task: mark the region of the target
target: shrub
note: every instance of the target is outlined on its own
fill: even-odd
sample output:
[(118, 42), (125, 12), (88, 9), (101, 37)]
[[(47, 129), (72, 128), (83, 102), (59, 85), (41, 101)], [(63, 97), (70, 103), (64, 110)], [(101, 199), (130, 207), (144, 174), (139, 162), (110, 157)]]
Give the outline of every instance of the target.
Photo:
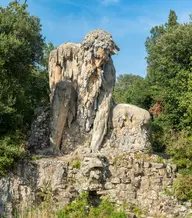
[(76, 199), (63, 209), (59, 211), (56, 213), (59, 218), (83, 218), (87, 217), (86, 211), (85, 208), (90, 206), (88, 200), (88, 194), (87, 192), (83, 192), (83, 193), (76, 198)]
[(180, 174), (174, 182), (173, 184), (174, 192), (175, 195), (178, 199), (183, 200), (188, 200), (192, 202), (192, 175), (182, 175)]
[(189, 133), (189, 132), (183, 130), (179, 132), (174, 132), (172, 129), (167, 136), (167, 144), (166, 153), (172, 157), (174, 162), (178, 165), (178, 168), (185, 168), (191, 170), (192, 170), (192, 160), (191, 162), (192, 156), (192, 137)]
[(58, 217), (59, 218), (96, 218), (100, 217), (105, 218), (125, 218), (127, 217), (125, 213), (121, 210), (118, 210), (113, 203), (106, 199), (102, 199), (99, 206), (97, 207), (93, 207), (90, 202), (89, 199), (88, 193), (86, 192), (84, 192), (80, 195), (72, 202), (62, 210), (61, 210), (56, 213)]
[(93, 207), (90, 209), (89, 216), (87, 217), (92, 218), (96, 218), (101, 217), (106, 218), (104, 217), (109, 218), (125, 218), (127, 217), (125, 213), (121, 210), (118, 211), (117, 209), (112, 202), (108, 201), (107, 199), (103, 199), (98, 207)]
[(25, 150), (24, 148), (22, 135), (17, 131), (16, 134), (12, 135), (4, 136), (4, 137), (0, 139), (0, 177), (4, 176), (8, 170), (13, 169), (19, 161), (20, 160), (25, 157)]

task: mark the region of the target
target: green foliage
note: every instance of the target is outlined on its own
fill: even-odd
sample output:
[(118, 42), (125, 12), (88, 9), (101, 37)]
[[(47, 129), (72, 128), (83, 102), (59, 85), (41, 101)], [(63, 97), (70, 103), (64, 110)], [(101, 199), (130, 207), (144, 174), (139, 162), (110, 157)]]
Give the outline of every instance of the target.
[(91, 218), (103, 217), (103, 218), (107, 217), (105, 218), (125, 218), (127, 217), (125, 213), (121, 210), (118, 211), (117, 208), (115, 208), (114, 204), (107, 200), (103, 199), (98, 207), (92, 208), (91, 209), (88, 217)]
[(90, 202), (89, 199), (88, 193), (86, 192), (84, 192), (80, 195), (72, 202), (66, 207), (62, 210), (58, 211), (57, 214), (58, 218), (86, 218), (84, 217), (91, 218), (96, 218), (100, 217), (105, 218), (125, 218), (127, 217), (125, 213), (121, 210), (118, 211), (114, 204), (109, 201), (105, 199), (103, 199), (98, 207), (93, 207)]
[(152, 126), (152, 141), (153, 151), (156, 152), (163, 152), (165, 148), (164, 132), (165, 132), (163, 124), (161, 121), (160, 117), (155, 118), (153, 119)]
[(188, 169), (184, 168), (185, 169), (179, 169), (179, 171), (178, 172), (183, 175), (192, 175), (192, 169)]
[(72, 167), (76, 169), (80, 169), (81, 165), (81, 162), (79, 160), (75, 160), (71, 162)]
[(162, 112), (157, 116), (153, 117), (152, 131), (153, 145), (154, 151), (161, 152), (165, 151), (168, 155), (172, 157), (174, 162), (177, 163), (179, 168), (186, 168), (190, 170), (192, 166), (191, 163), (192, 156), (191, 152), (192, 148), (191, 146), (192, 142), (191, 140), (192, 130), (192, 83), (191, 63), (192, 51), (192, 40), (191, 36), (192, 32), (192, 23), (180, 24), (177, 21), (177, 16), (175, 12), (171, 10), (166, 24), (151, 29), (151, 36), (147, 38), (146, 42), (147, 58), (147, 81), (150, 86), (151, 94), (151, 98), (155, 101), (160, 98), (162, 105)]
[(131, 209), (132, 212), (137, 215), (138, 218), (141, 218), (144, 213), (140, 208), (134, 205), (133, 205)]
[(163, 158), (160, 156), (158, 156), (157, 161), (157, 163), (164, 163)]
[[(151, 45), (150, 52), (147, 57), (148, 61), (148, 82), (154, 86), (159, 86), (159, 91), (158, 96), (162, 96), (161, 97), (163, 104), (163, 110), (164, 118), (167, 123), (170, 127), (180, 129), (187, 126), (191, 126), (191, 122), (189, 119), (186, 123), (186, 111), (187, 109), (184, 101), (186, 94), (190, 94), (191, 84), (189, 80), (190, 79), (191, 69), (190, 71), (191, 66), (192, 46), (191, 47), (192, 40), (190, 36), (192, 33), (192, 24), (187, 24), (183, 25), (179, 24), (176, 28), (167, 29), (164, 33), (158, 40), (155, 44)], [(186, 104), (188, 105), (188, 100)], [(189, 112), (190, 115), (190, 109)]]
[(43, 181), (43, 185), (42, 186), (37, 192), (37, 196), (36, 203), (41, 204), (41, 203), (46, 204), (50, 204), (52, 199), (52, 189), (50, 181)]
[(179, 175), (176, 180), (175, 180), (173, 184), (174, 192), (175, 195), (178, 199), (183, 200), (188, 200), (192, 202), (192, 175)]
[(22, 146), (23, 138), (23, 137), (20, 132), (17, 131), (15, 135), (11, 135), (3, 137), (0, 141), (0, 177), (4, 176), (5, 175), (7, 171), (14, 168), (18, 162), (20, 160), (25, 157), (25, 152), (23, 144)]
[(40, 156), (38, 155), (33, 156), (35, 155), (31, 156), (31, 160), (35, 161), (40, 159)]
[(114, 96), (116, 102), (119, 103), (127, 103), (136, 105), (140, 107), (148, 109), (150, 104), (152, 100), (150, 96), (150, 91), (148, 87), (148, 83), (142, 77), (130, 74), (123, 74), (125, 75), (121, 75), (117, 78), (117, 82), (115, 87), (113, 96)]
[(173, 157), (174, 162), (177, 164), (179, 168), (184, 168), (191, 169), (192, 171), (192, 136), (190, 136), (188, 132), (183, 130), (184, 131), (178, 132), (171, 131), (169, 135), (169, 139), (167, 139), (167, 145), (166, 150), (167, 154), (168, 154)]
[(125, 94), (132, 84), (134, 80), (137, 80), (141, 78), (142, 79), (141, 77), (129, 74), (123, 74), (125, 75), (120, 75), (117, 79), (117, 80), (114, 91), (113, 95), (117, 103), (126, 103), (126, 94)]
[(0, 7), (0, 113), (1, 117), (0, 122), (0, 134), (4, 134), (11, 130), (14, 131), (29, 123), (33, 114), (34, 108), (41, 104), (48, 102), (48, 79), (46, 78), (42, 63), (47, 55), (43, 52), (48, 50), (44, 42), (44, 39), (41, 34), (41, 26), (39, 18), (30, 15), (27, 10), (27, 4), (20, 4), (19, 1), (14, 1), (4, 8)]
[(164, 25), (168, 28), (174, 28), (178, 25), (180, 24), (177, 22), (177, 16), (175, 12), (176, 11), (170, 10), (169, 16), (168, 19), (168, 23)]
[(85, 208), (88, 207), (89, 207), (88, 197), (88, 193), (86, 192), (84, 192), (80, 195), (72, 202), (66, 207), (64, 209), (57, 212), (57, 216), (60, 218), (82, 218), (87, 217), (86, 211)]
[(0, 7), (0, 147), (1, 151), (0, 156), (0, 174), (3, 175), (7, 169), (11, 169), (15, 162), (18, 162), (23, 153), (20, 148), (22, 143), (18, 134), (17, 129), (21, 132), (27, 132), (31, 122), (34, 110), (38, 106), (46, 105), (49, 101), (49, 91), (47, 66), (48, 55), (53, 46), (50, 42), (48, 45), (45, 44), (44, 39), (41, 33), (42, 30), (39, 18), (31, 15), (27, 10), (27, 3), (22, 4), (15, 0), (15, 1), (10, 2), (6, 8)]

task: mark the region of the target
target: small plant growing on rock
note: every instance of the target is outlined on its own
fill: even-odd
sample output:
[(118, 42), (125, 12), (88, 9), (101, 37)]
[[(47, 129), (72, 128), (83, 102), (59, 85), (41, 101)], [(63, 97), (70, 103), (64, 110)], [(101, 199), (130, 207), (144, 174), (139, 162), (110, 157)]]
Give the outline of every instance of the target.
[(30, 158), (34, 161), (41, 159), (40, 158), (40, 156), (39, 155), (35, 155)]
[(79, 160), (75, 160), (71, 162), (72, 167), (76, 169), (80, 169), (81, 165), (81, 162)]
[(37, 195), (37, 202), (42, 203), (40, 202), (44, 203), (48, 203), (51, 202), (52, 198), (52, 190), (50, 181), (44, 181), (43, 184), (43, 186), (38, 190)]
[(26, 155), (25, 149), (24, 146), (24, 141), (22, 137), (20, 132), (18, 130), (17, 134), (9, 136), (6, 136), (2, 138), (0, 138), (0, 177), (2, 177), (6, 175), (6, 174), (9, 170), (13, 170), (14, 167), (16, 167), (20, 160), (24, 159)]
[(158, 156), (157, 161), (157, 163), (164, 163), (163, 160), (164, 159), (160, 156)]
[(76, 169), (80, 169), (81, 167), (81, 163), (79, 159), (77, 152), (74, 157), (73, 157), (69, 163), (72, 167)]

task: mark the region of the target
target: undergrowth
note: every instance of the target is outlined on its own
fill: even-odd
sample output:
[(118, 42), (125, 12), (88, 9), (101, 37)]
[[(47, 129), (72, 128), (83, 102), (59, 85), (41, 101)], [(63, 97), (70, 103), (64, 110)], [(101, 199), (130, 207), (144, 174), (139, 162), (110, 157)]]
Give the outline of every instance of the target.
[(101, 201), (99, 206), (97, 207), (92, 206), (91, 202), (89, 200), (88, 194), (87, 192), (83, 192), (83, 193), (76, 198), (76, 199), (63, 209), (57, 212), (56, 214), (58, 218), (96, 218), (100, 217), (105, 218), (125, 218), (127, 217), (123, 210), (118, 210), (118, 209), (113, 203), (108, 200), (103, 198)]
[(14, 134), (10, 134), (1, 138), (0, 139), (0, 177), (1, 177), (5, 176), (8, 171), (13, 169), (18, 163), (19, 161), (25, 157), (26, 153), (25, 154), (24, 142), (24, 138), (22, 134), (18, 131)]
[(192, 175), (184, 175), (180, 174), (176, 179), (173, 184), (173, 190), (174, 190), (173, 192), (174, 194), (178, 199), (186, 201), (187, 200), (191, 202), (192, 202)]

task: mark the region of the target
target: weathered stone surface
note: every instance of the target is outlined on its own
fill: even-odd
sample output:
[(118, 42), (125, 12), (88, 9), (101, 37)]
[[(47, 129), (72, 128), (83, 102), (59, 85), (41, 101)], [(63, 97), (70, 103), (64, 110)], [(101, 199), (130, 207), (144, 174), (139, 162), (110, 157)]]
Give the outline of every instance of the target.
[(44, 149), (48, 147), (49, 147), (49, 140), (50, 130), (49, 126), (50, 122), (50, 108), (48, 107), (44, 108), (40, 108), (36, 109), (34, 119), (31, 126), (31, 130), (29, 134), (28, 146), (28, 150), (29, 149), (34, 152), (38, 152), (39, 149)]
[[(14, 208), (23, 203), (27, 206), (31, 203), (35, 203), (38, 199), (38, 197), (42, 190), (48, 189), (52, 193), (53, 201), (50, 206), (59, 207), (63, 207), (83, 190), (93, 193), (92, 198), (98, 198), (100, 195), (107, 196), (115, 203), (121, 205), (134, 205), (146, 213), (141, 216), (145, 218), (152, 217), (179, 217), (183, 218), (192, 216), (191, 204), (189, 203), (182, 205), (172, 196), (163, 195), (164, 190), (169, 184), (169, 178), (165, 170), (160, 179), (159, 177), (159, 173), (162, 169), (156, 168), (156, 163), (151, 160), (149, 162), (150, 168), (146, 168), (141, 163), (140, 167), (143, 171), (143, 175), (136, 176), (131, 172), (138, 167), (138, 160), (133, 155), (133, 160), (130, 164), (129, 160), (130, 154), (123, 153), (122, 159), (119, 160), (120, 165), (115, 165), (115, 160), (111, 166), (108, 165), (109, 156), (105, 156), (96, 154), (85, 155), (74, 153), (72, 155), (63, 157), (51, 158), (43, 158), (39, 160), (21, 163), (15, 172), (0, 180), (0, 212), (1, 216), (5, 210), (9, 216), (7, 217), (12, 217), (11, 213)], [(125, 170), (126, 172), (122, 169), (121, 162), (124, 164), (126, 159), (132, 167)], [(81, 168), (75, 168), (72, 163), (75, 159), (81, 162)], [(123, 177), (124, 179), (119, 179), (119, 171), (124, 172)], [(176, 178), (176, 172), (171, 172), (171, 177)], [(125, 183), (124, 178), (130, 178), (129, 183)], [(140, 158), (140, 162), (146, 162), (142, 156)], [(115, 168), (117, 170), (109, 170)], [(158, 183), (158, 187), (154, 186)], [(148, 175), (150, 171), (150, 177)]]
[(51, 135), (51, 141), (53, 145), (54, 151), (55, 153), (59, 153), (62, 140), (63, 132), (65, 125), (66, 125), (70, 128), (72, 121), (75, 119), (76, 115), (76, 101), (77, 97), (76, 92), (70, 81), (61, 81), (56, 84), (56, 86), (51, 106), (51, 121), (50, 125)]
[[(96, 30), (90, 32), (84, 39), (81, 44), (67, 43), (59, 46), (51, 52), (49, 60), (49, 78), (51, 94), (50, 133), (50, 139), (55, 154), (69, 154), (79, 147), (89, 147), (91, 152), (96, 153), (103, 147), (111, 148), (116, 146), (123, 151), (148, 151), (151, 149), (150, 142), (150, 116), (148, 112), (142, 109), (132, 105), (121, 104), (114, 107), (112, 100), (112, 95), (116, 79), (115, 70), (111, 56), (119, 51), (119, 48), (113, 40), (112, 36), (104, 30)], [(34, 125), (33, 132), (38, 132), (38, 128)], [(29, 143), (32, 148), (34, 143)]]
[[(77, 93), (77, 105), (75, 113), (77, 114), (75, 125), (80, 129), (78, 137), (83, 138), (85, 133), (92, 131), (92, 137), (90, 146), (93, 152), (98, 151), (103, 141), (104, 137), (107, 132), (108, 120), (111, 104), (112, 94), (115, 82), (115, 70), (111, 56), (119, 49), (113, 40), (110, 34), (102, 30), (96, 30), (91, 32), (86, 36), (81, 44), (65, 43), (50, 53), (49, 68), (49, 73), (51, 93), (51, 99), (52, 99), (56, 90), (57, 84), (61, 81), (69, 80)], [(53, 142), (57, 147), (58, 152), (65, 143), (63, 140), (61, 145), (61, 133), (67, 132), (67, 128), (60, 128), (58, 139), (52, 138)], [(61, 102), (70, 102), (70, 94), (68, 100), (63, 94), (63, 99), (60, 99)], [(59, 126), (65, 122), (61, 117), (56, 120), (60, 122)], [(52, 104), (53, 108), (55, 103), (53, 99)], [(71, 105), (72, 109), (74, 107), (72, 103)], [(82, 144), (84, 145), (84, 140), (82, 140)]]
[(151, 150), (150, 136), (151, 132), (150, 127), (150, 116), (149, 112), (136, 106), (127, 104), (119, 104), (113, 109), (112, 116), (112, 122), (113, 128), (111, 136), (108, 143), (112, 146), (118, 146), (118, 148), (129, 152), (142, 151), (147, 152)]

